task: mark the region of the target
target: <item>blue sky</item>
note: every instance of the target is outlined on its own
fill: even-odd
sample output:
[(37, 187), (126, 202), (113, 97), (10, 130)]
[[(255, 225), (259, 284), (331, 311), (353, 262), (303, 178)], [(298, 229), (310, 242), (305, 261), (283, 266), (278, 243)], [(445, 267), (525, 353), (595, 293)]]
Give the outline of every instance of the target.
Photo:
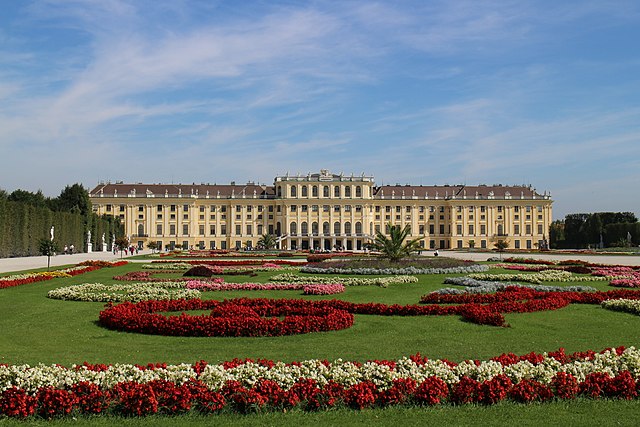
[(255, 181), (271, 185), (276, 174), (317, 172), (322, 168), (337, 172), (374, 175), (378, 184), (528, 184), (553, 195), (555, 219), (574, 212), (640, 211), (640, 1), (573, 1), (269, 1), (47, 0), (43, 1), (4, 1), (0, 22), (0, 188), (10, 191), (20, 188), (56, 196), (64, 186), (78, 181), (91, 189), (101, 180), (154, 183)]

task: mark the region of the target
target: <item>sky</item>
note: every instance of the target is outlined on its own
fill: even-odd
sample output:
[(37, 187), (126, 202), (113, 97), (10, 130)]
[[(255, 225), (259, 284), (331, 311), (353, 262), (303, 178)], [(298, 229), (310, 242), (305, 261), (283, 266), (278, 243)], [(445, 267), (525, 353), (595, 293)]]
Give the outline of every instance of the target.
[(502, 1), (498, 0), (336, 1), (46, 0), (3, 0), (0, 18), (0, 188), (10, 192), (18, 188), (56, 197), (65, 186), (78, 182), (90, 190), (102, 181), (133, 183), (242, 183), (250, 181), (271, 185), (276, 175), (317, 173), (322, 168), (335, 173), (374, 175), (376, 184), (451, 185), (529, 185), (552, 194), (555, 220), (577, 212), (628, 211), (640, 214), (640, 3), (635, 0)]

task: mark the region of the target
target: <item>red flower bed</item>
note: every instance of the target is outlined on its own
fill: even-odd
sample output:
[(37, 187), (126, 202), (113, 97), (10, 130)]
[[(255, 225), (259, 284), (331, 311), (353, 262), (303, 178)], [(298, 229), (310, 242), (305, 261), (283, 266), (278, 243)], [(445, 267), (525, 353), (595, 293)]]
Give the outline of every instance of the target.
[[(235, 261), (229, 260), (190, 260), (180, 261), (194, 265), (201, 265), (218, 266), (222, 267), (227, 266), (262, 266), (266, 261), (259, 259), (253, 260), (239, 260)], [(298, 266), (306, 265), (304, 261), (299, 262), (293, 261), (281, 260), (269, 260), (268, 263), (279, 265)], [(175, 263), (172, 261), (161, 261), (155, 260), (151, 263)]]
[[(140, 333), (179, 336), (276, 336), (345, 329), (353, 325), (353, 315), (346, 311), (304, 300), (292, 300), (242, 299), (219, 301), (193, 299), (173, 301), (145, 301), (135, 304), (127, 302), (108, 308), (100, 313), (99, 322), (108, 328)], [(165, 316), (156, 313), (161, 311), (212, 310), (211, 315), (191, 316), (183, 313), (179, 316)], [(282, 321), (277, 316), (283, 316)]]
[[(59, 276), (51, 276), (44, 273), (31, 273), (29, 274), (19, 275), (4, 277), (0, 277), (0, 289), (27, 284), (50, 280)], [(101, 261), (84, 261), (84, 262), (77, 264), (76, 267), (85, 266), (85, 268), (79, 269), (71, 268), (59, 270), (71, 276), (75, 276), (106, 267), (114, 267), (124, 265), (128, 263), (127, 261), (120, 261), (112, 263)]]

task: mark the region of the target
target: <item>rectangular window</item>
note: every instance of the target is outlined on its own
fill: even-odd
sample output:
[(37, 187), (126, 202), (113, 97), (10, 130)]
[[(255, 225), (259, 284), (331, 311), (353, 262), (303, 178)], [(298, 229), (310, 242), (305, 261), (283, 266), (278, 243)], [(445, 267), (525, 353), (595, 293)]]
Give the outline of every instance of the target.
[(531, 226), (532, 225), (528, 224), (526, 226), (526, 233), (524, 234), (528, 235), (531, 235)]
[(241, 212), (242, 210), (242, 209), (241, 205), (236, 205), (236, 212)]
[(440, 224), (439, 227), (439, 234), (445, 234), (445, 228), (444, 224)]
[(429, 232), (430, 234), (434, 234), (435, 232), (435, 228), (434, 224), (430, 224), (429, 227)]
[(252, 207), (253, 206), (249, 205), (246, 207), (246, 211), (248, 212), (252, 212)]
[(351, 210), (351, 205), (345, 205), (344, 207), (344, 211), (346, 212), (350, 212)]
[(514, 233), (515, 235), (519, 235), (520, 233), (520, 228), (519, 224), (514, 224)]
[(311, 209), (313, 213), (314, 212), (318, 212), (319, 208), (319, 206), (317, 205), (312, 205)]
[(106, 206), (106, 210), (107, 212), (111, 212), (112, 208), (112, 205), (111, 204), (107, 204)]
[(200, 206), (199, 209), (200, 212), (205, 212), (205, 206)]
[(486, 225), (482, 224), (480, 226), (480, 234), (482, 235), (486, 235)]
[(212, 205), (210, 207), (210, 212), (215, 212), (216, 210), (216, 206)]
[(174, 224), (170, 224), (170, 235), (176, 235), (176, 225)]
[(241, 225), (236, 225), (235, 228), (235, 234), (237, 235), (241, 235)]
[(163, 218), (162, 215), (163, 214), (157, 214), (157, 219), (160, 220)]
[(468, 227), (468, 234), (470, 235), (474, 235), (474, 225), (472, 224), (471, 223)]
[(301, 205), (301, 212), (308, 212), (308, 205)]
[(221, 212), (225, 212), (227, 211), (227, 207), (225, 206), (221, 206)]
[(119, 208), (120, 212), (124, 212), (125, 210), (125, 205), (120, 205)]
[(173, 212), (177, 211), (176, 210), (176, 205), (171, 205), (170, 207), (170, 211)]
[(182, 234), (185, 236), (188, 236), (189, 234), (189, 225), (187, 224), (183, 224)]
[(138, 207), (138, 211), (140, 212), (144, 212), (144, 207), (143, 205), (139, 205)]
[(220, 231), (221, 235), (227, 235), (226, 225), (221, 225), (221, 229)]
[(485, 249), (486, 247), (487, 249), (487, 241), (485, 240), (481, 240), (481, 248)]
[(162, 236), (162, 224), (157, 224), (156, 227), (156, 235), (160, 236), (161, 234)]
[(214, 215), (210, 215), (210, 220), (215, 220), (216, 216)]
[(542, 224), (538, 224), (537, 227), (537, 233), (540, 234), (538, 235), (543, 234), (543, 226)]
[(290, 207), (290, 211), (292, 212), (296, 212), (297, 210), (297, 206), (295, 205), (291, 205)]
[(520, 249), (520, 240), (516, 240), (515, 239), (514, 244), (515, 249)]
[(481, 212), (485, 212), (486, 210), (486, 206), (481, 206), (480, 209)]
[(252, 225), (248, 224), (246, 226), (246, 234), (248, 235), (252, 235)]
[(183, 219), (186, 220), (190, 217), (189, 216), (188, 214), (183, 214)]
[(328, 205), (323, 205), (323, 212), (329, 212), (330, 210), (330, 206)]
[(188, 204), (184, 204), (183, 207), (183, 211), (187, 211), (189, 210), (189, 206)]
[(425, 226), (423, 225), (419, 225), (419, 234), (424, 234), (425, 230)]
[(334, 212), (340, 212), (340, 206), (338, 205), (334, 205)]
[(199, 225), (199, 235), (204, 236), (205, 234), (205, 226), (203, 225)]
[(210, 225), (210, 235), (215, 235), (216, 233), (216, 226), (214, 225)]
[(268, 208), (268, 212), (273, 212), (273, 205), (269, 205)]
[(457, 224), (456, 227), (456, 234), (458, 235), (462, 235), (462, 224)]

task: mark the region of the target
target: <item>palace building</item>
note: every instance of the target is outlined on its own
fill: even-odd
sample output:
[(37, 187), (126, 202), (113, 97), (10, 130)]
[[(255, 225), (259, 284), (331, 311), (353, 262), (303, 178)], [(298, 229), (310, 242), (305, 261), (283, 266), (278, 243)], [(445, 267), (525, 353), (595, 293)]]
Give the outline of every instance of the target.
[(434, 185), (430, 186), (400, 185), (376, 186), (372, 176), (335, 174), (323, 169), (315, 174), (277, 176), (272, 186), (251, 183), (222, 185), (198, 184), (149, 184), (101, 183), (89, 192), (95, 213), (118, 216), (123, 222), (131, 243), (140, 246), (155, 240), (160, 248), (173, 248), (179, 243), (183, 248), (216, 249), (254, 248), (263, 234), (276, 235), (280, 249), (361, 250), (374, 239), (377, 231), (385, 231), (388, 224), (411, 227), (411, 238), (420, 238), (420, 245), (426, 249), (490, 248), (497, 239), (508, 240), (510, 248), (530, 249), (546, 246), (552, 215), (552, 201), (549, 193), (539, 194), (532, 186), (475, 185)]

